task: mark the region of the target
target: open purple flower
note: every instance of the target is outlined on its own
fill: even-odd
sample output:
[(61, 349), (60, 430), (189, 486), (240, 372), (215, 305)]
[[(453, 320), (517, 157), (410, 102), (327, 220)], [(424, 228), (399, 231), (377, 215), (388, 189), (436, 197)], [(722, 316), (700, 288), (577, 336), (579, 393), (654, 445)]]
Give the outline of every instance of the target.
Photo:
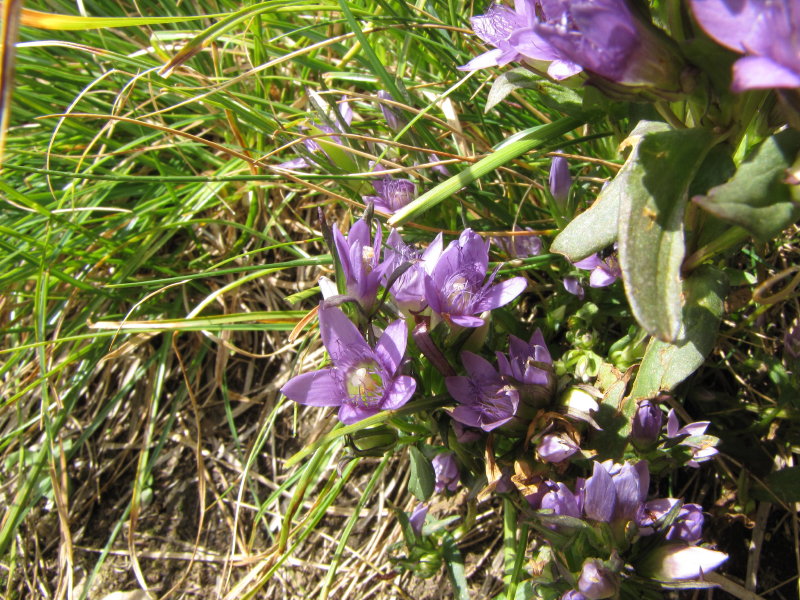
[(365, 202), (373, 202), (376, 209), (386, 213), (391, 214), (408, 204), (416, 198), (416, 185), (409, 180), (386, 177), (388, 178), (373, 181), (372, 184), (378, 196), (363, 196)]
[(444, 452), (436, 455), (432, 460), (432, 464), (435, 476), (435, 493), (442, 493), (445, 489), (450, 492), (455, 492), (458, 486), (460, 476), (458, 466), (453, 452)]
[[(668, 414), (667, 423), (667, 438), (673, 438), (686, 435), (690, 437), (701, 436), (705, 435), (706, 430), (710, 423), (709, 421), (705, 421), (690, 423), (679, 429), (679, 421), (673, 408)], [(708, 460), (718, 454), (718, 450), (712, 445), (705, 443), (696, 443), (687, 440), (681, 443), (691, 449), (692, 457), (686, 464), (692, 467), (698, 468), (700, 463)]]
[(626, 462), (620, 465), (607, 460), (603, 463), (594, 462), (592, 476), (585, 481), (583, 489), (583, 508), (585, 516), (593, 520), (606, 522), (617, 521), (629, 521), (635, 519), (647, 495), (649, 486), (649, 472), (646, 460), (633, 464)]
[(484, 324), (484, 320), (473, 315), (507, 304), (523, 292), (528, 284), (523, 277), (517, 277), (493, 285), (498, 268), (487, 278), (489, 242), (484, 240), (470, 229), (466, 229), (457, 240), (452, 241), (441, 255), (429, 275), (425, 274), (425, 297), (432, 310), (446, 320), (456, 325), (467, 327), (477, 327)]
[(510, 333), (509, 337), (509, 353), (507, 358), (502, 352), (496, 352), (500, 373), (515, 380), (521, 384), (547, 386), (552, 385), (553, 381), (552, 368), (552, 359), (540, 329), (536, 329), (532, 335), (528, 343)]
[[(487, 51), (458, 69), (471, 71), (496, 66), (502, 66), (514, 61), (530, 60), (550, 62), (547, 73), (555, 79), (564, 79), (581, 71), (581, 67), (568, 60), (564, 60), (560, 52), (548, 44), (545, 40), (534, 33), (531, 28), (537, 19), (536, 12), (541, 6), (537, 0), (515, 0), (515, 10), (504, 5), (492, 3), (485, 14), (472, 17), (470, 21), (475, 34), (486, 43), (492, 45), (494, 49)], [(517, 35), (522, 31), (529, 32), (523, 38)]]
[(540, 509), (551, 509), (555, 515), (563, 515), (580, 518), (580, 509), (575, 495), (569, 490), (565, 484), (559, 482), (550, 484), (550, 489), (541, 497)]
[(777, 88), (800, 88), (800, 0), (691, 0), (692, 9), (696, 19), (707, 34), (723, 46), (746, 55), (734, 63), (732, 89), (738, 92), (750, 89)]
[[(668, 530), (666, 536), (667, 540), (683, 541), (689, 543), (695, 543), (701, 540), (704, 521), (704, 517), (701, 505), (690, 503), (681, 505), (677, 517)], [(648, 535), (654, 532), (652, 528), (659, 519), (667, 515), (680, 500), (675, 498), (661, 498), (647, 502), (644, 506), (643, 518), (637, 519), (641, 535)]]
[(404, 405), (413, 395), (416, 385), (413, 378), (399, 373), (407, 342), (407, 330), (403, 320), (397, 320), (389, 325), (379, 339), (375, 348), (371, 348), (355, 326), (340, 309), (320, 306), (319, 320), (322, 339), (334, 365), (330, 367), (296, 376), (286, 383), (281, 390), (284, 395), (301, 404), (316, 406), (340, 406), (339, 419), (345, 424), (355, 423), (384, 410), (394, 410)]
[(591, 271), (589, 283), (590, 287), (596, 288), (605, 287), (614, 283), (621, 275), (621, 270), (615, 254), (611, 254), (605, 258), (601, 258), (596, 252), (588, 257), (574, 263), (574, 266), (580, 269)]
[(362, 307), (367, 311), (371, 309), (377, 295), (384, 268), (380, 261), (380, 254), (382, 235), (379, 227), (374, 240), (370, 243), (370, 227), (362, 218), (352, 225), (346, 238), (336, 227), (333, 231), (334, 241), (345, 279), (347, 293), (356, 298)]
[(452, 412), (452, 418), (465, 425), (490, 431), (507, 423), (515, 417), (519, 403), (519, 396), (517, 390), (506, 384), (501, 376), (489, 362), (478, 355), (464, 351), (461, 356), (468, 376), (448, 376), (445, 381), (447, 388), (451, 395), (459, 404)]

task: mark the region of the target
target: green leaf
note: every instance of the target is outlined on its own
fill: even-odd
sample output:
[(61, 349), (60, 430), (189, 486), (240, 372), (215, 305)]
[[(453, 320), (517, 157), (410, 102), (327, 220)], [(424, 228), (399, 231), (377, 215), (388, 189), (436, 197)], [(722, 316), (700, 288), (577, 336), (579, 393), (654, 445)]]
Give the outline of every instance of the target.
[(711, 189), (707, 195), (693, 198), (696, 203), (715, 216), (742, 227), (758, 238), (764, 240), (771, 238), (800, 218), (800, 203), (793, 197), (792, 188), (798, 196), (795, 185), (791, 187), (784, 183), (787, 171), (796, 159), (800, 150), (800, 132), (789, 129), (769, 138), (759, 145), (747, 158), (728, 182)]
[(641, 121), (627, 139), (620, 146), (621, 150), (628, 146), (633, 148), (629, 158), (615, 178), (603, 188), (593, 205), (570, 222), (552, 242), (551, 251), (565, 255), (572, 262), (576, 262), (613, 244), (617, 239), (620, 197), (625, 191), (628, 181), (628, 173), (636, 167), (636, 148), (647, 134), (670, 130), (665, 123)]
[(687, 191), (698, 167), (712, 144), (713, 135), (703, 128), (661, 131), (646, 134), (629, 158), (625, 168), (617, 177), (621, 182), (618, 231), (619, 259), (626, 294), (633, 313), (640, 325), (652, 335), (669, 342), (676, 340), (681, 327), (681, 291), (680, 268), (685, 254), (683, 219), (688, 197)]
[(782, 469), (769, 474), (764, 480), (767, 490), (760, 486), (752, 488), (752, 496), (757, 499), (761, 499), (770, 501), (774, 501), (774, 496), (787, 503), (800, 502), (800, 466), (795, 466)]
[(727, 289), (727, 278), (723, 272), (705, 264), (699, 268), (684, 283), (686, 303), (683, 309), (683, 323), (678, 342), (673, 345), (654, 338), (650, 341), (633, 386), (631, 397), (635, 399), (653, 397), (662, 391), (669, 391), (690, 376), (702, 363), (714, 345), (723, 309), (723, 302)]
[(425, 457), (420, 450), (413, 446), (409, 446), (409, 454), (411, 461), (411, 469), (408, 487), (410, 492), (421, 501), (426, 501), (433, 494), (435, 481), (435, 475), (431, 463)]
[(457, 600), (469, 600), (468, 584), (467, 582), (463, 558), (452, 535), (447, 532), (442, 538), (443, 556), (446, 564), (448, 576), (454, 589), (454, 598)]
[(521, 88), (534, 89), (538, 87), (536, 82), (532, 80), (533, 74), (522, 68), (517, 68), (503, 73), (497, 77), (493, 83), (488, 95), (484, 112), (487, 113), (514, 91)]

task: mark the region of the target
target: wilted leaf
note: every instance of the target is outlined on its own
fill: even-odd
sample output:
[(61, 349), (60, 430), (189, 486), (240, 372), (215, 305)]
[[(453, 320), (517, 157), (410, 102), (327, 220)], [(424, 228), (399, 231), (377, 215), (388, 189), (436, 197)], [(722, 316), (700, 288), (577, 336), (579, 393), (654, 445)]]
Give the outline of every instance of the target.
[(784, 183), (787, 173), (800, 152), (800, 132), (789, 129), (769, 138), (759, 145), (741, 165), (735, 174), (728, 182), (711, 189), (706, 196), (698, 196), (692, 199), (707, 211), (722, 219), (743, 227), (755, 236), (765, 240), (771, 238), (800, 218), (800, 186), (790, 186)]

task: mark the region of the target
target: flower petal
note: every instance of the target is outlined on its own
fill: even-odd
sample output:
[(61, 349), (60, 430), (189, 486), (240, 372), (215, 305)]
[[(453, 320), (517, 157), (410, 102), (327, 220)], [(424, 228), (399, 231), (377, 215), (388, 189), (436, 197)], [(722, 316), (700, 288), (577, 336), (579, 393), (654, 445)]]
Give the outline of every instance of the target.
[(764, 11), (764, 2), (759, 0), (691, 0), (691, 7), (695, 17), (705, 32), (719, 43), (733, 50), (740, 52), (746, 51), (743, 43), (748, 37), (759, 16)]
[(736, 92), (752, 89), (791, 88), (800, 88), (800, 73), (778, 63), (766, 57), (758, 56), (748, 56), (738, 60), (734, 63), (732, 89)]
[(333, 369), (322, 369), (302, 374), (291, 379), (281, 388), (281, 392), (288, 398), (301, 404), (313, 406), (341, 406), (344, 396), (344, 391), (340, 383), (333, 375)]
[(362, 406), (356, 406), (347, 403), (343, 403), (338, 414), (339, 419), (343, 424), (348, 425), (356, 423), (364, 419), (379, 413), (381, 409)]
[(514, 278), (498, 283), (485, 290), (480, 299), (474, 306), (477, 312), (497, 308), (506, 304), (511, 301), (524, 292), (527, 287), (527, 282), (524, 277), (514, 277)]
[(403, 375), (396, 378), (393, 382), (389, 391), (381, 404), (381, 410), (395, 410), (406, 404), (414, 394), (416, 387), (416, 382), (411, 376)]
[(384, 331), (376, 345), (375, 353), (380, 359), (385, 369), (392, 374), (396, 373), (402, 361), (406, 349), (408, 333), (405, 321), (400, 318), (389, 325)]
[(616, 492), (614, 483), (612, 477), (600, 463), (595, 462), (593, 468), (593, 473), (591, 477), (586, 480), (584, 494), (584, 511), (586, 516), (597, 521), (609, 522), (614, 514), (616, 499)]
[(320, 330), (323, 342), (335, 364), (352, 357), (356, 353), (360, 354), (373, 355), (372, 349), (368, 346), (361, 333), (345, 314), (338, 308), (327, 308), (321, 305), (319, 311)]

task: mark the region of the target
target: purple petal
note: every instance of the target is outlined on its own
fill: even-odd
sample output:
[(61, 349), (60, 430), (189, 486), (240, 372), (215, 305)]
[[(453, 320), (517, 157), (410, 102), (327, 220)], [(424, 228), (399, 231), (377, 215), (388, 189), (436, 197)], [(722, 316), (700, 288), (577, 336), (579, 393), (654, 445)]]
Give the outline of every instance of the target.
[[(453, 398), (462, 405), (469, 405), (476, 401), (476, 391), (471, 379), (465, 376), (449, 376), (445, 378), (446, 387), (448, 391)], [(469, 425), (472, 423), (464, 423)]]
[(639, 475), (633, 466), (625, 462), (619, 474), (613, 478), (616, 494), (616, 502), (614, 518), (628, 521), (634, 519), (641, 504), (640, 497), (641, 496)]
[(379, 413), (380, 409), (372, 407), (360, 406), (355, 406), (351, 404), (344, 403), (341, 406), (338, 416), (341, 422), (346, 425), (354, 424), (364, 419)]
[(485, 382), (495, 382), (499, 385), (503, 385), (497, 371), (491, 363), (482, 357), (469, 351), (465, 351), (461, 353), (461, 359), (464, 366), (471, 378)]
[(583, 288), (576, 277), (568, 276), (563, 278), (563, 286), (567, 292), (576, 296), (580, 299), (583, 299), (584, 295), (584, 291)]
[[(461, 423), (470, 427), (483, 428), (481, 420), (482, 414), (480, 411), (472, 406), (465, 404), (460, 404), (451, 413), (452, 418)], [(448, 384), (448, 389), (450, 392), (450, 387)], [(451, 394), (455, 396), (451, 390)]]
[(590, 478), (586, 480), (584, 494), (584, 512), (587, 517), (598, 521), (609, 522), (614, 514), (616, 499), (616, 492), (613, 480), (611, 476), (601, 464), (595, 462), (593, 466), (593, 473)]
[(424, 523), (430, 507), (426, 504), (420, 503), (413, 510), (409, 517), (409, 522), (413, 531), (418, 535), (421, 535)]
[(333, 375), (333, 369), (323, 369), (299, 375), (291, 379), (281, 388), (281, 392), (288, 398), (301, 404), (313, 406), (340, 406), (345, 395), (341, 384)]
[(561, 81), (577, 74), (583, 71), (583, 69), (580, 65), (564, 60), (555, 60), (548, 65), (547, 74), (556, 81)]
[(679, 422), (676, 414), (674, 409), (671, 409), (668, 414), (667, 423), (667, 438), (673, 438), (679, 435)]
[(682, 435), (684, 434), (692, 436), (696, 436), (705, 434), (707, 428), (710, 424), (710, 421), (704, 421), (700, 422), (689, 423), (678, 431), (676, 435)]
[(740, 59), (733, 65), (733, 80), (732, 87), (733, 91), (738, 92), (751, 89), (794, 88), (800, 87), (800, 73), (778, 63), (769, 58), (760, 56), (748, 56)]
[(462, 327), (472, 328), (481, 326), (485, 323), (484, 319), (476, 317), (464, 315), (450, 315), (449, 320), (453, 323)]
[(601, 267), (593, 270), (590, 276), (589, 285), (594, 288), (599, 288), (608, 286), (612, 284), (617, 280), (617, 276), (608, 272)]
[(391, 374), (396, 373), (402, 361), (406, 349), (408, 333), (404, 319), (398, 319), (389, 325), (385, 330), (376, 344), (375, 353), (380, 359), (385, 369)]
[(514, 277), (514, 278), (495, 284), (485, 291), (481, 298), (475, 305), (476, 311), (492, 310), (508, 303), (524, 292), (527, 286), (527, 282), (524, 277)]
[(602, 260), (600, 258), (597, 253), (595, 253), (581, 260), (572, 264), (576, 267), (583, 270), (592, 270), (598, 267), (602, 264)]
[(320, 305), (319, 314), (320, 329), (323, 342), (335, 364), (350, 357), (357, 353), (373, 355), (373, 351), (367, 344), (362, 335), (345, 314), (338, 308), (326, 308)]
[(695, 18), (708, 35), (724, 46), (739, 52), (746, 51), (743, 43), (748, 37), (753, 26), (764, 9), (764, 2), (757, 0), (691, 0), (691, 5)]
[(401, 375), (392, 382), (391, 387), (381, 405), (381, 410), (395, 410), (406, 404), (414, 394), (416, 387), (416, 382), (411, 376)]

